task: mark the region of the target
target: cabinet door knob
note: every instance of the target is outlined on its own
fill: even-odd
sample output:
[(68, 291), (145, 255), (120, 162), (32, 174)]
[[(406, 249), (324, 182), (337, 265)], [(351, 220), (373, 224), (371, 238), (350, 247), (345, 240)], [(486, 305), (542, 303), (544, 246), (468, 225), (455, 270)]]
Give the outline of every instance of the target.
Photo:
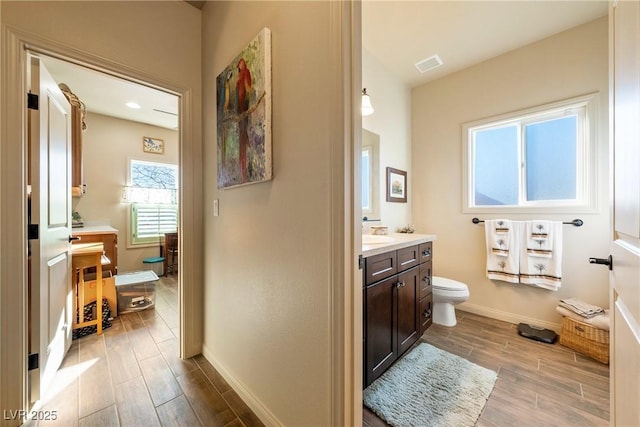
[(405, 285), (404, 281), (400, 281), (396, 283), (396, 287), (399, 288), (404, 287)]
[(426, 276), (424, 277), (423, 277), (422, 281), (427, 284), (431, 283), (430, 282), (430, 276)]
[(431, 251), (430, 250), (426, 250), (422, 252), (422, 255), (425, 256), (429, 256), (431, 255)]
[(431, 311), (430, 309), (426, 309), (424, 313), (424, 317), (428, 319), (431, 317)]

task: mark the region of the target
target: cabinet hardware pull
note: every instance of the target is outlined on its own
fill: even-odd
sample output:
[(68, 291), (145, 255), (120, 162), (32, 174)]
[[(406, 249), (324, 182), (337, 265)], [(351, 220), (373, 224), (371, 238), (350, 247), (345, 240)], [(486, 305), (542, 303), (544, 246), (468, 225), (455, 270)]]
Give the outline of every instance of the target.
[(422, 255), (425, 256), (429, 256), (431, 255), (431, 251), (430, 250), (426, 250), (422, 252)]
[(405, 285), (404, 281), (400, 281), (396, 283), (396, 287), (398, 288), (406, 286)]
[(431, 283), (430, 282), (430, 277), (428, 276), (426, 276), (421, 280), (427, 284)]
[(431, 317), (431, 310), (427, 309), (426, 311), (425, 309), (424, 317), (428, 319), (429, 318)]

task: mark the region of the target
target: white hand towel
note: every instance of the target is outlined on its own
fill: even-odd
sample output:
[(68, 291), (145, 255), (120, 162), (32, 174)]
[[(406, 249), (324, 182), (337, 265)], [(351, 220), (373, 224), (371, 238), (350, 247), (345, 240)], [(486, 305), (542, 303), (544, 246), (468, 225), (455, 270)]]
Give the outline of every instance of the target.
[(508, 220), (499, 219), (497, 220), (485, 220), (485, 231), (487, 254), (487, 276), (489, 279), (500, 280), (512, 283), (519, 283), (519, 243), (520, 235), (518, 223)]
[[(552, 250), (549, 257), (542, 257), (538, 254), (529, 254), (525, 244), (523, 250), (520, 251), (520, 283), (532, 285), (551, 290), (558, 290), (561, 285), (562, 268), (563, 228), (562, 222), (554, 221), (549, 224), (546, 237)], [(527, 227), (522, 227), (523, 233), (522, 240), (532, 237), (527, 233)]]
[(552, 257), (553, 244), (552, 231), (552, 221), (536, 220), (535, 221), (526, 221), (526, 240), (522, 240), (526, 243), (526, 250), (529, 255), (537, 257), (550, 258)]

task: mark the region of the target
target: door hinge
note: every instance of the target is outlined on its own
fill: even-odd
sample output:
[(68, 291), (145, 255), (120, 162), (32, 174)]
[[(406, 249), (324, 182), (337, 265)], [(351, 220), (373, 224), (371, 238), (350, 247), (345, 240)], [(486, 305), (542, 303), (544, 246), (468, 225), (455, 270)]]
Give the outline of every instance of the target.
[(39, 110), (39, 96), (35, 94), (29, 93), (27, 95), (27, 103), (28, 109), (37, 110)]
[(28, 240), (35, 240), (39, 239), (39, 225), (37, 224), (29, 224), (28, 227)]
[(28, 371), (34, 370), (39, 368), (39, 355), (40, 354), (37, 353), (33, 354), (29, 354), (28, 357)]
[(358, 260), (358, 267), (361, 271), (364, 267), (364, 259), (362, 255), (363, 254), (360, 254)]

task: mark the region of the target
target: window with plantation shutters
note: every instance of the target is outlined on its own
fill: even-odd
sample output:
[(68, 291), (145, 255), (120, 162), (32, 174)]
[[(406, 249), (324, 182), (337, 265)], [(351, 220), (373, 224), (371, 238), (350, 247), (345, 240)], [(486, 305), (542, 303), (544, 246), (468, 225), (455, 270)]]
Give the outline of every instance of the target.
[(135, 160), (131, 160), (130, 169), (130, 185), (125, 188), (123, 199), (131, 203), (130, 245), (146, 245), (159, 243), (166, 232), (176, 232), (178, 227), (178, 207), (177, 202), (178, 174), (176, 165)]
[(136, 244), (158, 242), (163, 234), (169, 232), (175, 232), (177, 229), (177, 205), (155, 205), (132, 203), (132, 222), (135, 226), (133, 233), (133, 243)]

